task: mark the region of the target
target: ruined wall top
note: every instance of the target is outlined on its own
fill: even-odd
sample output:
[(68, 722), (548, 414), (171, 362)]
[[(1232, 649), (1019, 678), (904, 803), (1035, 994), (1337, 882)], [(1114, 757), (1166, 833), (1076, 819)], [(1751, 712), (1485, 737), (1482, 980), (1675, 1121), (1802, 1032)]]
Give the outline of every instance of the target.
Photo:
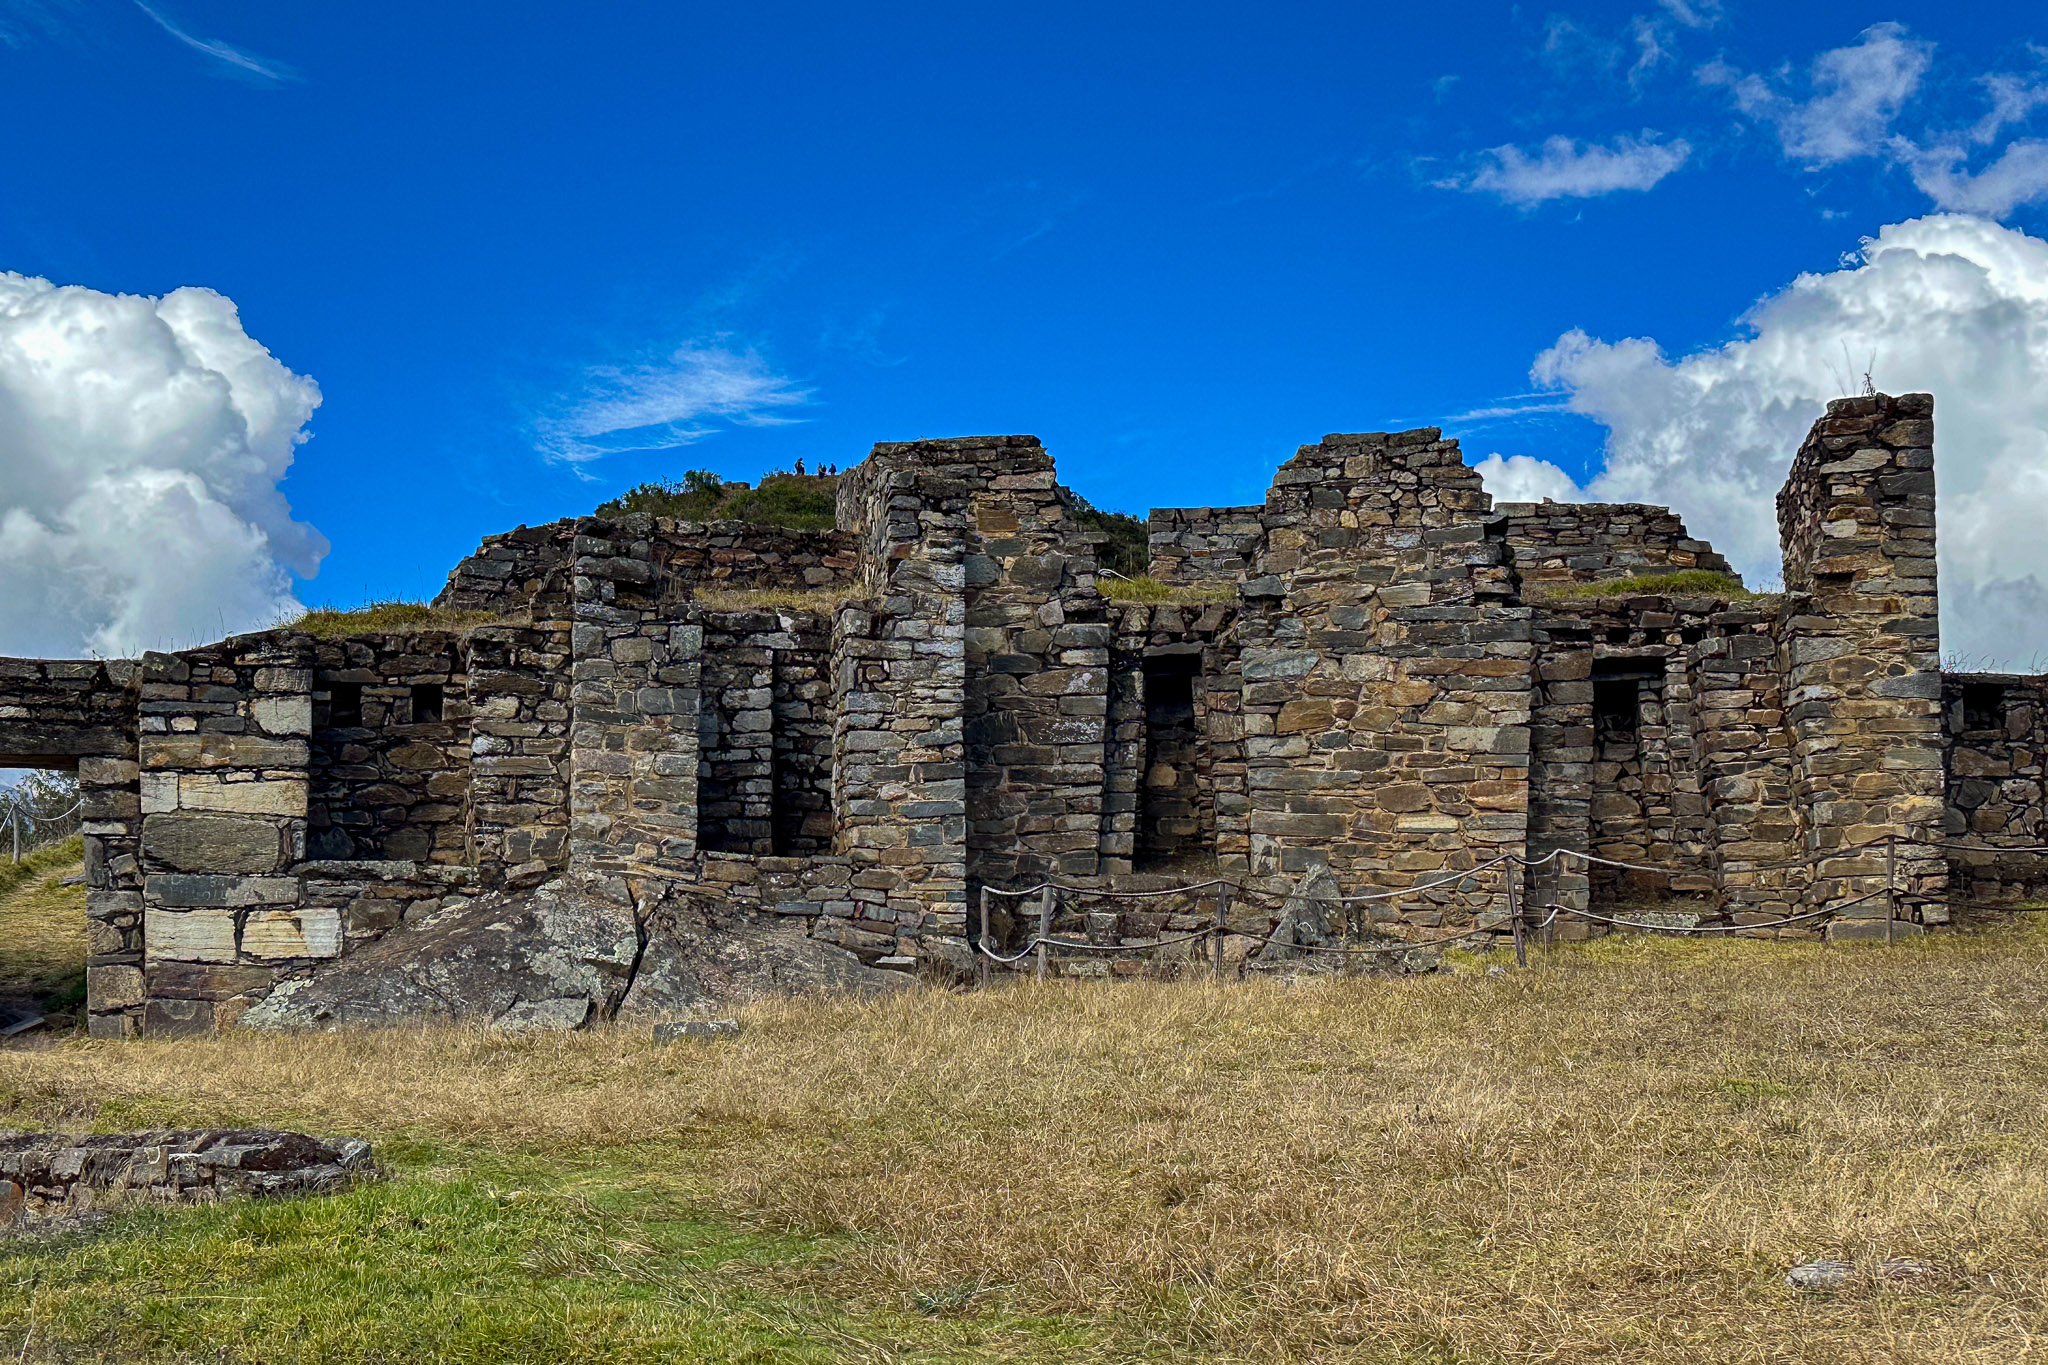
[(1690, 536), (1682, 519), (1666, 507), (1642, 504), (1545, 503), (1497, 502), (1493, 511), (1507, 518), (1507, 539), (1524, 585), (1583, 583), (1646, 573), (1697, 570), (1731, 573), (1730, 563), (1707, 542)]

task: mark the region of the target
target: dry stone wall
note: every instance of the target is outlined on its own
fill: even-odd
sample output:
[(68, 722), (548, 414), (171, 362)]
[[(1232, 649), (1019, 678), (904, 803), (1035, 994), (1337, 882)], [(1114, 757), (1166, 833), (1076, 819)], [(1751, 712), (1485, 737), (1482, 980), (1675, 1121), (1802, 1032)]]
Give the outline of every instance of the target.
[(418, 861), (451, 864), (468, 861), (467, 804), (472, 753), (466, 663), (458, 637), (442, 631), (319, 641), (315, 649), (308, 852), (314, 859)]
[(1944, 831), (1952, 843), (1948, 854), (1952, 886), (1959, 898), (1972, 904), (2048, 903), (2048, 855), (2017, 851), (2048, 846), (2048, 690), (2048, 679), (2036, 676), (1993, 674), (1951, 674), (1944, 677), (1943, 702), (1945, 729), (1950, 741)]
[(1730, 565), (1709, 543), (1690, 537), (1681, 519), (1667, 508), (1638, 504), (1505, 503), (1496, 504), (1495, 512), (1507, 518), (1506, 536), (1516, 570), (1525, 588), (1536, 589), (1658, 573), (1701, 570), (1729, 573)]
[(1250, 577), (1267, 535), (1263, 506), (1154, 509), (1148, 518), (1149, 575), (1167, 583), (1238, 582)]
[[(1101, 891), (1223, 873), (1243, 886), (1241, 956), (1266, 933), (1367, 934), (1503, 923), (1512, 893), (1569, 910), (1647, 904), (1767, 934), (1881, 932), (1884, 839), (1904, 840), (1899, 911), (1920, 926), (1945, 920), (1951, 867), (1959, 893), (2009, 902), (2048, 893), (2017, 849), (2044, 835), (2040, 679), (1941, 678), (1935, 596), (1931, 400), (1913, 394), (1834, 403), (1797, 456), (1780, 505), (1788, 592), (1775, 598), (1562, 595), (1560, 585), (1722, 562), (1662, 508), (1492, 504), (1452, 443), (1433, 430), (1326, 437), (1285, 464), (1263, 506), (1154, 512), (1153, 571), (1209, 600), (1139, 605), (1099, 593), (1095, 545), (1039, 442), (1024, 435), (881, 444), (841, 481), (838, 531), (790, 532), (635, 516), (584, 517), (491, 539), (453, 575), (444, 602), (508, 618), (459, 633), (397, 632), (330, 642), (283, 630), (124, 664), (0, 660), (0, 756), (78, 769), (85, 806), (92, 1029), (103, 1036), (221, 1028), (266, 996), (370, 944), (380, 962), (482, 896), (552, 882), (604, 888), (608, 915), (647, 926), (651, 906), (685, 906), (701, 926), (759, 917), (755, 947), (804, 935), (855, 954), (855, 971), (968, 971), (968, 907), (979, 890), (1055, 879)], [(1098, 896), (1065, 907), (1067, 930), (1120, 944), (1198, 928), (1215, 909), (1199, 895), (1134, 911)], [(1522, 888), (1490, 858), (1588, 850), (1651, 870), (1587, 874), (1584, 861), (1547, 861)], [(1451, 876), (1449, 884), (1334, 921), (1336, 893), (1409, 889)], [(1967, 861), (1929, 846), (1946, 831), (1994, 846)], [(1774, 924), (1816, 907), (1835, 918)]]
[[(1885, 860), (1870, 847), (1888, 836), (1922, 845), (1940, 837), (1945, 805), (1936, 557), (1933, 399), (1927, 394), (1836, 399), (1799, 450), (1778, 503), (1786, 589), (1805, 600), (1785, 623), (1780, 652), (1793, 743), (1795, 808), (1804, 814), (1806, 852), (1833, 855), (1816, 865), (1807, 900), (1816, 907), (1842, 904), (1884, 890)], [(1947, 865), (1937, 849), (1904, 846), (1897, 857), (1903, 900), (1937, 923), (1945, 916)], [(1844, 912), (1859, 918), (1886, 914), (1883, 902), (1865, 902)]]
[[(1394, 889), (1475, 867), (1497, 853), (1520, 850), (1526, 838), (1533, 643), (1529, 609), (1517, 602), (1501, 518), (1493, 516), (1477, 475), (1436, 429), (1332, 437), (1303, 449), (1280, 470), (1266, 505), (1268, 536), (1240, 616), (1242, 706), (1250, 804), (1250, 869), (1257, 875), (1327, 869), (1348, 887)], [(1457, 920), (1504, 910), (1502, 889), (1473, 882), (1435, 894)]]

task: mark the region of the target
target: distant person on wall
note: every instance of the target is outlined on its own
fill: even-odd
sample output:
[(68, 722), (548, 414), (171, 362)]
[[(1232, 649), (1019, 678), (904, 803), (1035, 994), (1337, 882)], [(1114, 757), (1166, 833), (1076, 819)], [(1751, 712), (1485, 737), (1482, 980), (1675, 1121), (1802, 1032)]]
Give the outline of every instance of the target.
[(794, 471), (797, 476), (802, 476), (806, 474), (805, 464), (802, 458), (798, 458), (795, 463)]

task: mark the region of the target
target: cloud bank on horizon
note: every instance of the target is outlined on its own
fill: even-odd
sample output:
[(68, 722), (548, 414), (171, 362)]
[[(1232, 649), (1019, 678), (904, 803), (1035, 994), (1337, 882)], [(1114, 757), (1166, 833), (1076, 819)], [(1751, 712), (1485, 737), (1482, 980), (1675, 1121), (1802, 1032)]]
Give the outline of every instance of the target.
[(1755, 585), (1780, 578), (1774, 499), (1796, 448), (1828, 399), (1861, 390), (1864, 368), (1881, 391), (1935, 393), (1943, 651), (1973, 667), (2043, 668), (2048, 606), (2048, 350), (2048, 241), (1976, 216), (1934, 215), (1887, 226), (1838, 271), (1802, 275), (1745, 314), (1746, 337), (1673, 361), (1652, 338), (1602, 340), (1573, 329), (1535, 359), (1531, 375), (1575, 411), (1606, 426), (1605, 465), (1582, 489), (1559, 466), (1524, 455), (1487, 457), (1477, 467), (1498, 500), (1645, 502), (1671, 505)]
[(0, 490), (0, 653), (30, 656), (132, 656), (145, 649), (185, 645), (271, 624), (298, 611), (290, 574), (313, 574), (329, 546), (317, 530), (294, 519), (280, 487), (321, 397), (314, 380), (291, 372), (245, 332), (234, 303), (211, 290), (184, 287), (158, 298), (108, 293), (0, 272), (0, 447), (9, 479)]

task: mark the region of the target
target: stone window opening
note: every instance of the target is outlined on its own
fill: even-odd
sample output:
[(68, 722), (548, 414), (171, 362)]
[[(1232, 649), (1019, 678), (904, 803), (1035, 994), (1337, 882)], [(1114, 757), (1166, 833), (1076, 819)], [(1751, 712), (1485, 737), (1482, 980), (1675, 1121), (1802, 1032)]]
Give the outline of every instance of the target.
[(1965, 683), (1962, 689), (1963, 729), (1973, 731), (2005, 730), (2007, 726), (2007, 686), (1999, 683)]
[(1596, 677), (1593, 682), (1593, 715), (1596, 737), (1601, 744), (1633, 744), (1636, 740), (1641, 708), (1641, 680), (1632, 676)]
[(363, 723), (363, 685), (356, 682), (334, 682), (329, 684), (325, 715), (316, 717), (316, 728), (329, 729), (359, 728)]
[(1140, 792), (1140, 814), (1133, 869), (1156, 870), (1214, 857), (1216, 834), (1211, 773), (1205, 760), (1198, 700), (1202, 658), (1198, 648), (1147, 653), (1142, 670), (1146, 760)]
[(436, 683), (414, 684), (411, 688), (411, 720), (413, 724), (439, 723), (443, 720), (445, 705), (445, 690), (443, 684)]

